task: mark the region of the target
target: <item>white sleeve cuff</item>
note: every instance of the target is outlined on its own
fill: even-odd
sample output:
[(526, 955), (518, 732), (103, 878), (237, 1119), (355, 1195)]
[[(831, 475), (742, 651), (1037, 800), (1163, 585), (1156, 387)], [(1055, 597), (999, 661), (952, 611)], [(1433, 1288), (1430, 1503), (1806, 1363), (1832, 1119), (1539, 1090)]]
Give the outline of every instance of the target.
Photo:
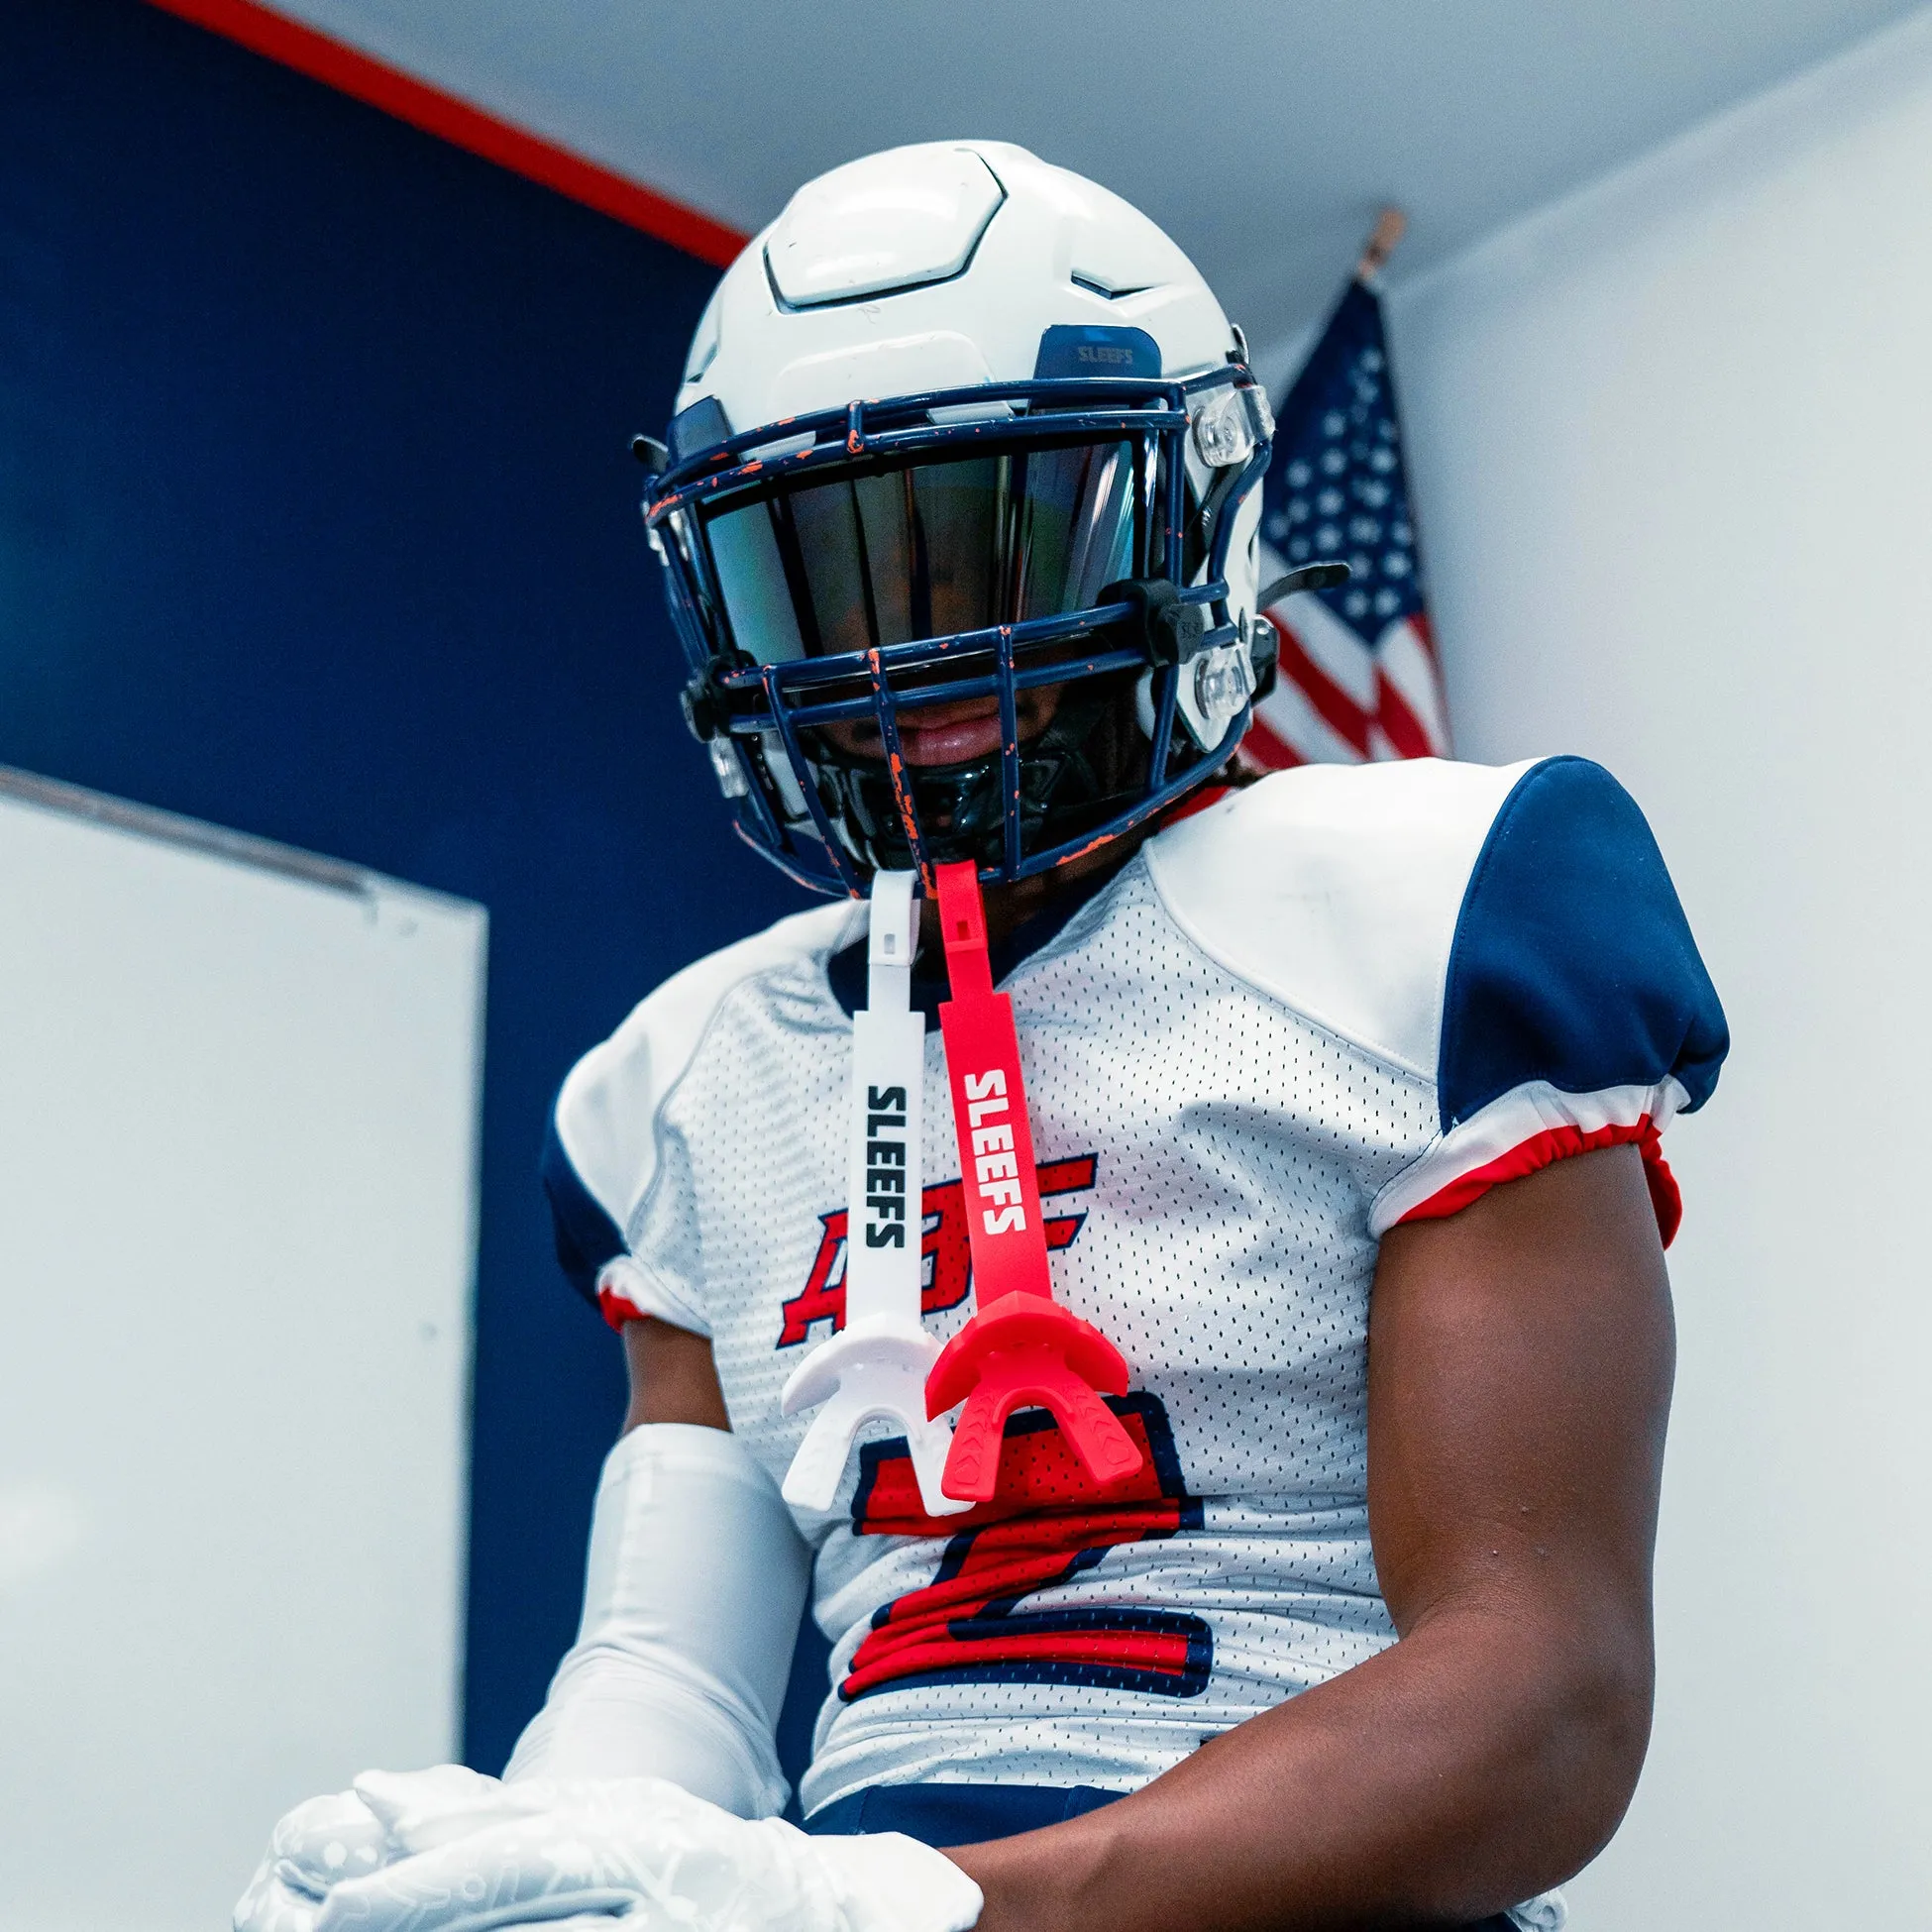
[(1643, 1151), (1654, 1204), (1666, 1245), (1681, 1215), (1675, 1187), (1662, 1154), (1658, 1136), (1689, 1099), (1685, 1089), (1673, 1076), (1659, 1084), (1622, 1086), (1589, 1094), (1569, 1094), (1543, 1082), (1531, 1082), (1505, 1093), (1433, 1141), (1423, 1154), (1377, 1194), (1371, 1208), (1368, 1231), (1376, 1239), (1399, 1223), (1445, 1217), (1468, 1206), (1491, 1188), (1568, 1156), (1616, 1144), (1637, 1143)]
[(608, 1326), (619, 1330), (626, 1322), (654, 1317), (709, 1340), (712, 1330), (705, 1316), (679, 1292), (679, 1287), (660, 1274), (646, 1269), (633, 1255), (623, 1253), (606, 1262), (596, 1277), (598, 1306)]

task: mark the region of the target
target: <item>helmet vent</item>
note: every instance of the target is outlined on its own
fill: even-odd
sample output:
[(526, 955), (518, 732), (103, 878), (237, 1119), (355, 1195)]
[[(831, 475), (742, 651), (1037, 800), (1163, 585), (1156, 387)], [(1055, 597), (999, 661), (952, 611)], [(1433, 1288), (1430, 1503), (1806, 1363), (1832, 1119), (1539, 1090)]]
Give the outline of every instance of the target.
[(1146, 292), (1152, 284), (1142, 283), (1130, 286), (1114, 287), (1091, 275), (1076, 270), (1068, 277), (1074, 285), (1107, 301), (1116, 301)]

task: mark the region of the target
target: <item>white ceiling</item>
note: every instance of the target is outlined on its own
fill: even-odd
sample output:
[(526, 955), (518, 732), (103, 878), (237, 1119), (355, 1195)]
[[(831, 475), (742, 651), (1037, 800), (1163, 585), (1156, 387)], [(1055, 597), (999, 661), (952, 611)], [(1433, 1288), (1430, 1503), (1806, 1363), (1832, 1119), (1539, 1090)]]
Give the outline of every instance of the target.
[(1254, 0), (1243, 8), (1206, 0), (273, 0), (278, 9), (748, 232), (770, 220), (801, 180), (854, 155), (902, 143), (966, 134), (1012, 140), (1103, 181), (1143, 207), (1187, 249), (1255, 342), (1275, 342), (1304, 326), (1333, 295), (1382, 202), (1403, 204), (1412, 224), (1391, 278), (1420, 271), (1523, 213), (1917, 10), (1923, 0)]

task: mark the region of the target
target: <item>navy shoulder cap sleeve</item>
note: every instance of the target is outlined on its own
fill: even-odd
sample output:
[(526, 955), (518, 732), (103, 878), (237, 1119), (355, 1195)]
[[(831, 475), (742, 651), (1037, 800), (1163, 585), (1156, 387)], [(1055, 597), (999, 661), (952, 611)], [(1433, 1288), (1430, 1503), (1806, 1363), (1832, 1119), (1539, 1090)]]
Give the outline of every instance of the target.
[(1686, 1110), (1700, 1106), (1712, 1091), (1729, 1043), (1725, 1019), (1655, 839), (1638, 805), (1605, 770), (1586, 759), (1560, 756), (1527, 771), (1496, 815), (1465, 889), (1448, 964), (1437, 1079), (1445, 1133), (1505, 1094), (1536, 1082), (1572, 1095), (1680, 1082)]
[(626, 1250), (622, 1232), (580, 1177), (564, 1145), (553, 1107), (540, 1159), (540, 1176), (550, 1210), (557, 1257), (572, 1286), (593, 1307), (598, 1305), (597, 1277), (604, 1265)]

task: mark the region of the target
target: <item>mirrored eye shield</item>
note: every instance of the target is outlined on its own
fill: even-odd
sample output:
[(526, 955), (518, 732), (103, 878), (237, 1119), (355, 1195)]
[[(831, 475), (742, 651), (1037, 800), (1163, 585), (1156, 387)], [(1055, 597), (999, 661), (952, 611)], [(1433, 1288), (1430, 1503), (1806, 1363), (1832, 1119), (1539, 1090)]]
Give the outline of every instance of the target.
[[(1065, 679), (1169, 664), (1235, 640), (1233, 625), (1214, 622), (1227, 593), (1224, 573), (1234, 504), (1244, 498), (1266, 466), (1268, 442), (1256, 437), (1245, 461), (1207, 472), (1206, 503), (1193, 503), (1182, 447), (1190, 424), (1245, 388), (1256, 400), (1244, 407), (1256, 430), (1267, 428), (1266, 405), (1244, 368), (1231, 366), (1182, 382), (1085, 376), (937, 391), (769, 424), (702, 448), (654, 477), (645, 518), (679, 592), (672, 601), (688, 653), (710, 693), (700, 733), (774, 727), (760, 691), (776, 708), (781, 693), (802, 725), (864, 715), (872, 702), (854, 683), (861, 665), (890, 679), (900, 702), (932, 703), (993, 693), (1004, 663), (1020, 690)], [(871, 653), (841, 653), (761, 667), (731, 648), (707, 614), (715, 602), (701, 520), (684, 511), (767, 495), (805, 481), (924, 456), (952, 456), (1130, 437), (1161, 451), (1165, 501), (1150, 504), (1153, 570), (1174, 588), (1165, 608), (1150, 612), (1144, 582), (1131, 599), (1100, 599), (1082, 609), (888, 644)], [(1189, 514), (1209, 553), (1192, 552), (1203, 582), (1181, 585)], [(971, 420), (946, 420), (945, 411), (971, 407)], [(663, 446), (653, 444), (644, 459), (671, 461)], [(1092, 639), (1091, 656), (1070, 648)], [(657, 526), (675, 520), (678, 536)]]

